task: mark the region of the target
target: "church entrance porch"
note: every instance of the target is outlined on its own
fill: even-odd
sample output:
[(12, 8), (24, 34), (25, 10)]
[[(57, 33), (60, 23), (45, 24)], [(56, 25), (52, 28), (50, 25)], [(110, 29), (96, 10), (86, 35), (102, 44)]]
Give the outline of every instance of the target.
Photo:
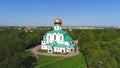
[(73, 51), (73, 49), (70, 50)]
[(70, 49), (70, 52), (74, 52), (74, 49)]
[(48, 49), (48, 53), (53, 53), (53, 49)]
[(48, 53), (53, 53), (53, 49), (50, 45), (48, 48)]
[(62, 48), (62, 53), (64, 53), (64, 50)]

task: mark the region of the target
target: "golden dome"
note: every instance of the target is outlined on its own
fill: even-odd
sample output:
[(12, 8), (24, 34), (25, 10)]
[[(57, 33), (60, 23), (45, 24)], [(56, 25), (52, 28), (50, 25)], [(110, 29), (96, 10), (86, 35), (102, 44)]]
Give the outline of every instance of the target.
[(54, 21), (54, 24), (57, 25), (61, 25), (62, 24), (62, 20), (60, 18), (56, 18)]

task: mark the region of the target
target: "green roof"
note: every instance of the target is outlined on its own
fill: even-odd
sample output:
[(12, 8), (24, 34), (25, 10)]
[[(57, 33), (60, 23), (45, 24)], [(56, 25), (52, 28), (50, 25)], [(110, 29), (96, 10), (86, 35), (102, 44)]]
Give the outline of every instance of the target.
[(52, 43), (46, 44), (49, 46), (54, 46), (52, 47), (56, 46)]
[(63, 30), (54, 30), (47, 32), (51, 34), (56, 33), (64, 34), (67, 33)]
[(56, 44), (55, 47), (59, 47), (64, 48), (69, 47), (63, 44)]
[(64, 38), (64, 41), (72, 41), (72, 38), (68, 35), (67, 34)]
[(50, 44), (46, 44), (49, 46), (56, 47), (64, 48), (69, 47), (69, 46), (62, 44), (52, 43), (48, 43)]

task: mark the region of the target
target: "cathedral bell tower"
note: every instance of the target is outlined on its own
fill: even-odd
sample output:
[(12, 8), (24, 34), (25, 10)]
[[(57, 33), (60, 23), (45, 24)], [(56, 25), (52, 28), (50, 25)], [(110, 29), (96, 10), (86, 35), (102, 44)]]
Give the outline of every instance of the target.
[(56, 18), (54, 21), (54, 30), (61, 30), (62, 28), (62, 20), (60, 18)]

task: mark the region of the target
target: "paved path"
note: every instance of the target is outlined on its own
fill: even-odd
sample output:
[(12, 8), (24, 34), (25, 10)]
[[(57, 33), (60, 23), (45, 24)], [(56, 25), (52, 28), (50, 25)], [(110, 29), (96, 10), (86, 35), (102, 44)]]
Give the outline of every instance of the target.
[(64, 54), (56, 54), (46, 53), (38, 52), (38, 50), (42, 48), (41, 47), (39, 44), (38, 46), (28, 49), (33, 52), (38, 59), (38, 55), (53, 56), (58, 56), (67, 57), (74, 56), (79, 54), (79, 48), (77, 47), (76, 51), (74, 53)]

